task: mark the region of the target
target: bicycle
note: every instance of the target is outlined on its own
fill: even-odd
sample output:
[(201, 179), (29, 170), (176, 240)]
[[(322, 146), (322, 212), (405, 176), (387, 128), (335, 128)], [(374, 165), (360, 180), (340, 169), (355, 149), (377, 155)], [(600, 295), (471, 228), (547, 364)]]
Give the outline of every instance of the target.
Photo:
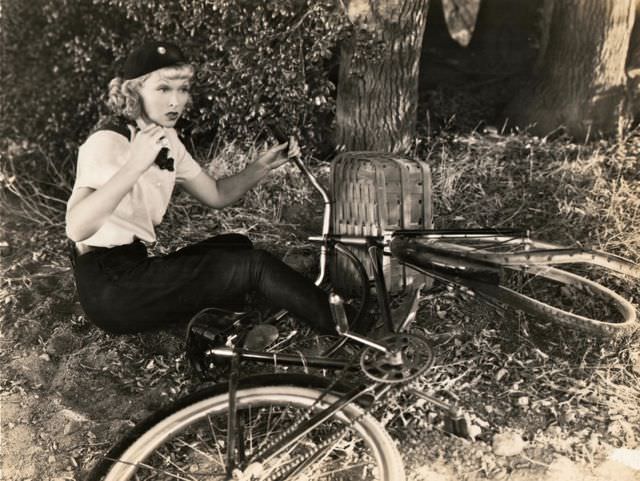
[[(350, 322), (346, 316), (343, 297), (334, 292), (329, 297), (339, 336), (336, 342), (315, 357), (294, 351), (255, 350), (243, 348), (243, 335), (221, 335), (221, 330), (206, 315), (235, 331), (251, 324), (244, 314), (212, 309), (193, 319), (188, 329), (191, 346), (190, 359), (201, 372), (223, 366), (228, 372), (228, 381), (200, 390), (159, 412), (136, 427), (98, 462), (87, 480), (121, 481), (135, 479), (215, 480), (220, 479), (262, 480), (305, 479), (374, 479), (398, 481), (405, 479), (402, 459), (395, 444), (383, 426), (372, 416), (372, 410), (390, 396), (404, 391), (420, 397), (445, 412), (447, 430), (462, 437), (469, 434), (469, 416), (457, 406), (412, 388), (412, 381), (427, 372), (434, 359), (428, 338), (410, 331), (420, 307), (422, 285), (411, 286), (401, 305), (393, 310), (384, 277), (382, 259), (384, 254), (448, 286), (460, 288), (499, 308), (510, 307), (552, 322), (598, 335), (625, 335), (637, 329), (636, 310), (628, 300), (596, 281), (554, 266), (579, 263), (639, 279), (640, 269), (631, 261), (603, 253), (562, 247), (529, 239), (527, 231), (504, 229), (396, 231), (365, 237), (330, 234), (331, 198), (299, 157), (295, 163), (320, 193), (325, 205), (322, 234), (309, 239), (320, 244), (320, 272), (315, 283), (324, 284), (328, 255), (344, 255), (361, 276), (361, 287)], [(565, 289), (580, 288), (611, 302), (622, 322), (601, 321), (533, 298), (528, 290), (537, 281), (558, 285)], [(241, 361), (314, 368), (342, 374), (331, 378), (307, 374), (281, 373), (239, 377)], [(372, 282), (385, 335), (373, 339), (359, 333), (371, 331), (371, 321), (363, 321)], [(346, 246), (365, 246), (370, 261), (372, 276)], [(515, 272), (521, 292), (503, 282), (504, 272)], [(339, 358), (336, 354), (347, 345), (360, 349), (355, 356)], [(284, 317), (282, 310), (271, 317), (270, 323)]]

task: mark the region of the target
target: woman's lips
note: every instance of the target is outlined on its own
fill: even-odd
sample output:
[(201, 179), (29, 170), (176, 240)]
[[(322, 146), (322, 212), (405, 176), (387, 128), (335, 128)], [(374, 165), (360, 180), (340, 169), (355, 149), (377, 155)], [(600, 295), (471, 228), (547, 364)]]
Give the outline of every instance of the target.
[(177, 112), (170, 112), (164, 115), (168, 118), (168, 119), (173, 121), (178, 119), (179, 115)]

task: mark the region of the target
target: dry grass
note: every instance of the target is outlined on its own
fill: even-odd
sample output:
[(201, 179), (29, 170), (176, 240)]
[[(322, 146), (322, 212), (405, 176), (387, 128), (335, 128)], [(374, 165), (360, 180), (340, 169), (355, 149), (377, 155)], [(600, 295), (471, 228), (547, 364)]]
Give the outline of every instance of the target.
[(612, 252), (636, 260), (640, 259), (640, 225), (638, 171), (638, 154), (640, 139), (636, 133), (616, 144), (601, 142), (582, 146), (561, 139), (553, 141), (522, 135), (473, 134), (467, 135), (452, 135), (433, 139), (417, 154), (431, 163), (434, 175), (434, 198), (436, 205), (436, 224), (443, 226), (502, 226), (513, 225), (530, 228), (535, 236), (545, 240), (583, 245)]

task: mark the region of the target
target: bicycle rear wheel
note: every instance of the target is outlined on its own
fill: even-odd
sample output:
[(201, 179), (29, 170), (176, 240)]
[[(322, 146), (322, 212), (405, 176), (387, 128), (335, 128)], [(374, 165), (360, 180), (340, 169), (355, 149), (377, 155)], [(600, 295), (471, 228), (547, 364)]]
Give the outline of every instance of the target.
[[(88, 477), (88, 481), (168, 480), (210, 481), (227, 479), (226, 448), (229, 405), (227, 385), (218, 385), (195, 394), (158, 413), (135, 428), (98, 463)], [(257, 475), (255, 479), (309, 479), (350, 480), (354, 479), (396, 481), (405, 480), (402, 461), (394, 443), (381, 425), (354, 403), (350, 403), (298, 440), (260, 466), (253, 466)], [(238, 441), (241, 446), (240, 455), (250, 459), (266, 449), (268, 444), (306, 415), (316, 412), (337, 398), (333, 393), (324, 395), (324, 382), (317, 377), (286, 375), (257, 376), (243, 380), (237, 390), (236, 399), (239, 424), (237, 429)], [(312, 463), (291, 477), (284, 476), (315, 453), (319, 456)]]
[[(627, 335), (639, 328), (635, 307), (626, 299), (611, 289), (586, 277), (586, 268), (598, 268), (612, 274), (635, 278), (640, 278), (640, 268), (634, 263), (619, 257), (600, 252), (568, 248), (513, 236), (489, 235), (484, 231), (479, 236), (473, 236), (473, 231), (467, 231), (467, 236), (457, 235), (454, 242), (445, 236), (434, 238), (415, 236), (399, 236), (393, 239), (391, 247), (393, 255), (415, 268), (444, 282), (468, 288), (487, 301), (510, 306), (539, 318), (596, 335), (612, 337)], [(578, 274), (554, 266), (580, 265)]]

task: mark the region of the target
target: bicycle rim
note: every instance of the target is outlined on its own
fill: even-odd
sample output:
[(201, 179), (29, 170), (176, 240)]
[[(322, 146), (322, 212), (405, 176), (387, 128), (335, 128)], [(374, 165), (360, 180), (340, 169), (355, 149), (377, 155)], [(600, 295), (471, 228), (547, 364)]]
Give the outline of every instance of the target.
[[(132, 440), (114, 448), (94, 470), (95, 474), (89, 481), (168, 480), (210, 481), (226, 479), (226, 435), (228, 404), (228, 394), (218, 388), (216, 392), (209, 390), (197, 394), (185, 405), (179, 404), (165, 415), (136, 431)], [(257, 479), (306, 479), (347, 480), (353, 479), (402, 481), (404, 477), (402, 461), (393, 442), (382, 426), (355, 404), (350, 404), (263, 465)], [(299, 418), (335, 400), (335, 395), (327, 394), (319, 404), (323, 391), (317, 388), (276, 383), (271, 385), (240, 387), (237, 392), (238, 418), (242, 427), (238, 431), (243, 441), (246, 457), (255, 455)], [(278, 477), (322, 446), (328, 444), (315, 462), (293, 477)]]
[[(615, 337), (629, 334), (638, 328), (635, 307), (626, 299), (612, 290), (584, 276), (558, 268), (553, 266), (570, 264), (601, 268), (611, 273), (640, 278), (640, 269), (633, 263), (625, 259), (599, 252), (564, 248), (551, 244), (534, 241), (523, 243), (520, 239), (505, 237), (490, 239), (463, 239), (450, 242), (415, 239), (400, 239), (391, 246), (394, 254), (423, 272), (445, 282), (467, 287), (487, 301), (512, 307), (544, 320), (599, 336)], [(513, 275), (514, 270), (520, 274)]]
[(487, 286), (478, 286), (476, 290), (499, 301), (537, 317), (572, 329), (577, 329), (597, 336), (612, 337), (627, 335), (638, 328), (636, 309), (630, 302), (610, 289), (596, 282), (573, 273), (552, 267), (532, 267), (524, 274), (517, 276), (518, 280), (513, 287), (499, 286), (497, 290)]

